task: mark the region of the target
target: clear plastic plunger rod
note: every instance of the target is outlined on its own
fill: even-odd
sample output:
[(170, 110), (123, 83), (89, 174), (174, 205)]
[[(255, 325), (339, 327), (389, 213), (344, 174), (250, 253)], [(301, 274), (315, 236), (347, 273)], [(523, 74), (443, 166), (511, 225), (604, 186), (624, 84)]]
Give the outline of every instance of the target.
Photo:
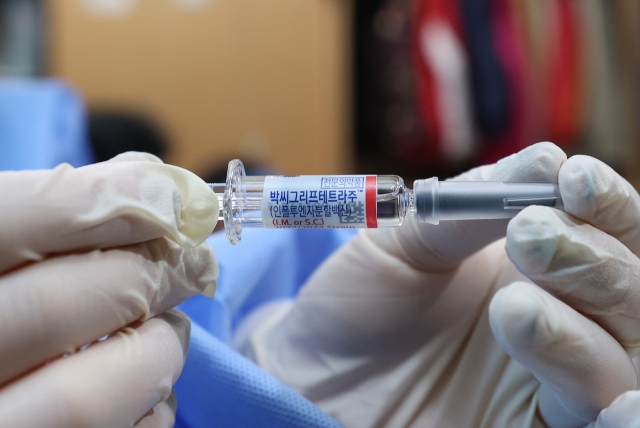
[(405, 187), (402, 177), (390, 175), (378, 176), (373, 175), (279, 176), (247, 176), (240, 160), (232, 160), (229, 165), (226, 183), (208, 184), (218, 196), (220, 207), (220, 220), (224, 221), (225, 230), (230, 243), (236, 244), (240, 243), (242, 227), (291, 228), (371, 228), (400, 226), (408, 212), (413, 212), (417, 222), (436, 224), (443, 220), (494, 219), (513, 217), (521, 210), (530, 205), (539, 205), (563, 209), (562, 199), (557, 185), (550, 183), (519, 183), (451, 181), (439, 182), (437, 178), (416, 180), (412, 190)]

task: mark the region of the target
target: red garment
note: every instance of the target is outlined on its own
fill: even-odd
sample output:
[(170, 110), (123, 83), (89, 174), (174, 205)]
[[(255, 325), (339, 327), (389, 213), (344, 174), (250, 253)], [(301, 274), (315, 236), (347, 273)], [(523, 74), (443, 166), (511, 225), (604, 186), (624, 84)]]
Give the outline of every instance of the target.
[(421, 31), (426, 26), (436, 24), (449, 26), (456, 35), (462, 40), (462, 24), (457, 2), (450, 0), (415, 0), (412, 27), (412, 44), (414, 63), (416, 74), (416, 83), (418, 106), (418, 112), (424, 126), (427, 140), (424, 148), (415, 158), (418, 163), (424, 164), (426, 159), (429, 163), (442, 160), (442, 128), (443, 120), (442, 113), (439, 109), (442, 88), (438, 87), (435, 81), (433, 70), (430, 63), (424, 55), (421, 48)]
[(549, 74), (549, 96), (550, 103), (548, 109), (548, 130), (549, 140), (557, 144), (565, 147), (576, 143), (581, 128), (580, 105), (582, 56), (580, 38), (579, 20), (577, 14), (576, 4), (571, 0), (558, 0), (557, 7), (558, 16), (555, 34), (551, 34), (549, 41), (549, 48), (552, 53)]

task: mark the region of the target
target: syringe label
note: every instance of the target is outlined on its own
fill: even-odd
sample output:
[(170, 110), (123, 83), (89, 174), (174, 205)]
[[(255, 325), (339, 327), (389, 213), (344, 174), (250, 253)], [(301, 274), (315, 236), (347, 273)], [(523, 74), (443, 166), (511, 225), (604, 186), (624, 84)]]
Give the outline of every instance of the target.
[(351, 175), (349, 176), (298, 176), (294, 177), (270, 176), (265, 177), (261, 209), (265, 228), (377, 228), (376, 198), (377, 190), (377, 176)]

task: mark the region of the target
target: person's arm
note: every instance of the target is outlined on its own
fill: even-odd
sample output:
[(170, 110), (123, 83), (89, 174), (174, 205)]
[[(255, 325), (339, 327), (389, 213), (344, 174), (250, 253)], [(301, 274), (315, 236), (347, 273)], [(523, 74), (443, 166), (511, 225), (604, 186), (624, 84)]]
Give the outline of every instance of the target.
[[(293, 303), (274, 308), (238, 347), (267, 370), (349, 427), (412, 426), (497, 427), (586, 426), (624, 392), (637, 389), (637, 374), (629, 353), (637, 344), (637, 330), (640, 262), (632, 251), (640, 249), (640, 197), (623, 179), (600, 163), (581, 156), (570, 159), (555, 145), (541, 142), (495, 164), (464, 173), (458, 180), (539, 181), (559, 183), (567, 213), (544, 207), (529, 207), (512, 220), (442, 222), (438, 225), (418, 224), (409, 218), (401, 228), (367, 230), (342, 247), (314, 273)], [(610, 407), (608, 417), (621, 419), (628, 406), (623, 403)]]

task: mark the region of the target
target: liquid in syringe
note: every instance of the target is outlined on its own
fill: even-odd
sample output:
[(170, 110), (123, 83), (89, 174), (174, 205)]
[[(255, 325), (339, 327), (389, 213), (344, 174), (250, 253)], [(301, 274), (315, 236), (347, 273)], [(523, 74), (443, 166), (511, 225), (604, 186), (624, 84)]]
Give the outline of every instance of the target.
[(226, 234), (231, 244), (239, 244), (243, 228), (263, 227), (268, 228), (371, 228), (400, 226), (407, 214), (413, 212), (417, 222), (436, 224), (440, 221), (455, 220), (511, 218), (524, 208), (533, 204), (563, 209), (562, 199), (557, 185), (552, 183), (523, 183), (448, 181), (441, 182), (436, 178), (416, 180), (412, 189), (405, 187), (402, 177), (391, 175), (325, 175), (291, 176), (247, 176), (240, 160), (234, 160), (229, 163), (226, 183), (209, 185), (218, 195), (220, 207), (220, 220), (224, 221)]

